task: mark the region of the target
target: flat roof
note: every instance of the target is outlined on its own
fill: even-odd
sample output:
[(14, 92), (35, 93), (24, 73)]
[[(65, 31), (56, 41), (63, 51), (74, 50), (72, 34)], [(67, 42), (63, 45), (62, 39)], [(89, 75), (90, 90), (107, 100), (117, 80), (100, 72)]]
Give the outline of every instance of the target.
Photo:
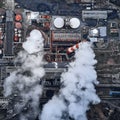
[(82, 13), (82, 18), (84, 19), (88, 18), (99, 19), (107, 19), (107, 15), (108, 17), (107, 12), (108, 11), (104, 11), (94, 10), (83, 10)]
[(6, 37), (4, 45), (4, 55), (7, 56), (12, 56), (13, 54), (13, 37), (14, 23), (12, 21), (8, 21), (7, 23), (6, 21)]

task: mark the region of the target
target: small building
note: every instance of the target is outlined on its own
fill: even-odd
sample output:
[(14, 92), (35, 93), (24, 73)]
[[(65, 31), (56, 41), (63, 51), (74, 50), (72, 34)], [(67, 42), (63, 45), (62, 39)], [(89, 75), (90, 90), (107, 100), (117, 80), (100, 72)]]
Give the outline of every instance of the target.
[(119, 37), (119, 29), (112, 29), (114, 28), (110, 29), (110, 36), (113, 37)]
[(37, 19), (35, 20), (39, 19), (39, 12), (31, 12), (31, 19)]
[(107, 27), (105, 26), (100, 26), (102, 27), (98, 27), (100, 33), (100, 37), (106, 37), (107, 35)]
[(98, 28), (91, 28), (89, 31), (89, 36), (94, 37), (99, 37), (99, 32)]

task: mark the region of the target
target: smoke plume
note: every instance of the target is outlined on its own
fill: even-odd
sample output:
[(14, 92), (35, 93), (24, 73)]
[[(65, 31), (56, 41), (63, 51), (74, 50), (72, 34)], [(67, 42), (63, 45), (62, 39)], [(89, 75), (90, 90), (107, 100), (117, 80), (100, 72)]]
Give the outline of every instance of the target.
[(30, 35), (27, 39), (27, 41), (23, 43), (23, 46), (24, 50), (19, 52), (17, 57), (15, 60), (15, 64), (19, 64), (19, 65), (16, 69), (16, 71), (12, 72), (8, 78), (6, 78), (4, 85), (4, 93), (5, 97), (9, 97), (11, 99), (11, 103), (13, 107), (14, 113), (19, 115), (19, 119), (22, 120), (35, 120), (36, 117), (40, 111), (39, 108), (39, 102), (42, 92), (42, 87), (40, 84), (40, 82), (45, 73), (43, 66), (44, 62), (43, 64), (43, 38), (41, 33), (37, 30), (32, 30), (34, 31), (31, 31)]
[(97, 62), (95, 59), (95, 55), (91, 47), (91, 44), (88, 42), (82, 42), (79, 44), (79, 48), (76, 52), (75, 57), (75, 61), (70, 63), (67, 71), (61, 75), (61, 82), (62, 86), (60, 90), (59, 95), (55, 95), (44, 107), (41, 115), (39, 120), (69, 120), (69, 118), (73, 118), (75, 120), (87, 120), (86, 113), (86, 112), (89, 108), (89, 105), (92, 104), (96, 104), (100, 102), (100, 100), (98, 96), (96, 95), (96, 91), (94, 85), (98, 84), (96, 71), (95, 70), (94, 66)]

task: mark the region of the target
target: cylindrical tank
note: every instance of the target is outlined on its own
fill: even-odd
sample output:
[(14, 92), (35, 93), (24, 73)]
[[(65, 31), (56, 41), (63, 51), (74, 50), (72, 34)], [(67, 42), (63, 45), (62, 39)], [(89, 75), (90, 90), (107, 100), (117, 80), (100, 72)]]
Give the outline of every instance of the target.
[(96, 28), (92, 28), (91, 30), (90, 28), (89, 35), (92, 36), (99, 36), (99, 30)]
[(60, 17), (56, 18), (55, 18), (54, 22), (54, 26), (57, 28), (62, 28), (64, 25), (64, 19)]
[(15, 22), (15, 26), (17, 29), (21, 29), (22, 28), (22, 24), (19, 22)]
[(17, 21), (21, 21), (22, 20), (22, 16), (20, 14), (16, 14), (15, 19)]
[(16, 34), (18, 34), (16, 30), (15, 33)]
[(80, 25), (80, 20), (77, 18), (71, 18), (70, 21), (70, 27), (74, 29), (78, 28)]
[(18, 33), (21, 33), (23, 31), (19, 30), (18, 29)]
[(14, 31), (17, 32), (17, 29), (15, 27)]
[(21, 34), (19, 32), (18, 37), (21, 37)]

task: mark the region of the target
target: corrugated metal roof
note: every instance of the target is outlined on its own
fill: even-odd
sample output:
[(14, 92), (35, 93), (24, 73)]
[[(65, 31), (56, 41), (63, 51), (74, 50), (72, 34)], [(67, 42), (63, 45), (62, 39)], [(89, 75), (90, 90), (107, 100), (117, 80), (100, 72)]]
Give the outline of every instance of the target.
[(86, 10), (83, 10), (82, 13), (82, 18), (84, 19), (88, 18), (99, 19), (107, 19), (107, 11), (102, 11), (94, 10), (90, 11)]

